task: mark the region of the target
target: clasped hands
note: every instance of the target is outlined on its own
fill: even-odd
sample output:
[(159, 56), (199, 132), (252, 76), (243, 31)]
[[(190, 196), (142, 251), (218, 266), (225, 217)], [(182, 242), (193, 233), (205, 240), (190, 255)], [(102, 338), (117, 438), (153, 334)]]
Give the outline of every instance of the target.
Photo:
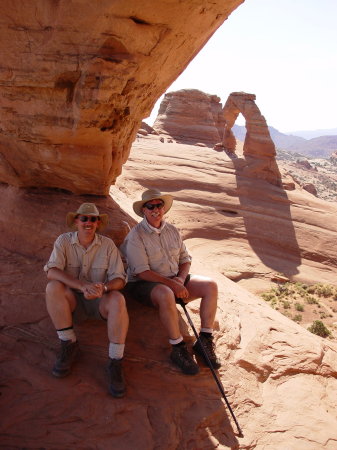
[(102, 297), (105, 292), (104, 289), (104, 283), (99, 282), (95, 283), (90, 283), (88, 282), (83, 285), (81, 289), (84, 295), (84, 298), (88, 300), (94, 299)]

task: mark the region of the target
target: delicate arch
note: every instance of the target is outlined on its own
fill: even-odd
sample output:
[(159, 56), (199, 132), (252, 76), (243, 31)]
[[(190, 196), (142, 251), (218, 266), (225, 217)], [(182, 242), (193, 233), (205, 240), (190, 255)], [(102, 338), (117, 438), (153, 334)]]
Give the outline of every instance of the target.
[(276, 151), (275, 146), (271, 138), (266, 120), (255, 103), (256, 95), (242, 92), (234, 92), (229, 95), (223, 109), (223, 115), (225, 122), (223, 137), (223, 146), (228, 152), (235, 153), (236, 141), (233, 133), (232, 128), (240, 112), (246, 120), (246, 135), (243, 150), (243, 155), (247, 163), (243, 168), (245, 174), (265, 179), (273, 184), (281, 186), (281, 176), (276, 161)]

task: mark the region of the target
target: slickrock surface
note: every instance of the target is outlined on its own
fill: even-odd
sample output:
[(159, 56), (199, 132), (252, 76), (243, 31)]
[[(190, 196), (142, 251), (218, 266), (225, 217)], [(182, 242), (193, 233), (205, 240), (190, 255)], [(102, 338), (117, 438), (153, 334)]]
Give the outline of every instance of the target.
[(221, 139), (225, 125), (222, 112), (222, 105), (220, 102), (220, 98), (215, 95), (211, 95), (195, 89), (184, 89), (178, 91), (166, 93), (162, 101), (155, 121), (153, 127), (158, 133), (172, 137), (176, 142), (193, 144), (202, 143), (212, 148)]
[[(160, 142), (158, 135), (138, 139), (117, 185), (110, 190), (119, 206), (109, 198), (70, 195), (65, 193), (1, 187), (1, 290), (1, 393), (2, 420), (0, 426), (1, 444), (5, 449), (26, 448), (147, 449), (218, 449), (335, 450), (337, 443), (337, 345), (312, 334), (274, 310), (241, 286), (259, 281), (264, 287), (274, 272), (281, 271), (297, 278), (330, 282), (336, 279), (335, 221), (337, 206), (317, 199), (303, 190), (285, 191), (264, 181), (235, 176), (232, 159), (211, 149)], [(239, 437), (214, 381), (206, 367), (195, 377), (183, 376), (168, 362), (169, 346), (156, 311), (129, 302), (130, 324), (125, 357), (128, 392), (124, 399), (116, 400), (108, 395), (105, 371), (108, 343), (103, 323), (87, 322), (77, 328), (82, 354), (71, 376), (62, 380), (54, 379), (50, 373), (57, 346), (57, 339), (44, 306), (44, 288), (47, 281), (41, 269), (56, 236), (64, 230), (64, 215), (86, 200), (95, 201), (103, 212), (109, 213), (112, 223), (107, 233), (119, 243), (126, 231), (125, 220), (132, 226), (135, 222), (131, 212), (131, 204), (150, 185), (174, 194), (176, 200), (168, 218), (180, 228), (194, 257), (192, 271), (211, 276), (217, 280), (220, 292), (215, 335), (223, 366), (218, 372), (230, 402), (244, 434), (244, 438)], [(193, 341), (192, 332), (181, 310), (181, 327), (189, 346)], [(193, 321), (198, 329), (198, 301), (188, 307)], [(235, 283), (225, 276), (241, 281)]]
[[(176, 214), (170, 218), (183, 232), (185, 236), (193, 246), (193, 250), (211, 265), (214, 257), (216, 259), (215, 268), (235, 281), (257, 279), (269, 279), (273, 273), (280, 272), (291, 278), (308, 282), (322, 282), (335, 284), (337, 270), (335, 218), (337, 203), (321, 201), (294, 183), (293, 190), (284, 190), (263, 180), (245, 177), (241, 169), (243, 163), (241, 149), (237, 150), (238, 158), (232, 159), (224, 152), (219, 153), (209, 149), (186, 145), (160, 143), (155, 135), (137, 139), (121, 176), (117, 182), (118, 191), (112, 186), (113, 196), (120, 195), (119, 190), (126, 193), (126, 199), (119, 199), (125, 209), (128, 202), (127, 198), (136, 199), (143, 187), (155, 186), (164, 191), (170, 191), (178, 197), (175, 207)], [(126, 210), (132, 215), (132, 208)]]
[(182, 2), (175, 0), (159, 2), (153, 0), (79, 1), (30, 1), (13, 0), (1, 2), (0, 35), (0, 181), (16, 186), (61, 188), (76, 193), (107, 194), (110, 186), (120, 173), (142, 119), (149, 116), (155, 102), (186, 66), (228, 16), (244, 0), (225, 0)]

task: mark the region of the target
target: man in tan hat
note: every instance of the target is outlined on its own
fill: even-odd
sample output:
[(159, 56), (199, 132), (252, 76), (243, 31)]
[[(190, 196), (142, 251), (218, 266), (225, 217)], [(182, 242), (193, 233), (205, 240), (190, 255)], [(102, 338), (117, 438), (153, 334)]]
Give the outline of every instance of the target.
[(77, 356), (79, 348), (74, 329), (73, 324), (89, 318), (93, 318), (107, 321), (109, 343), (109, 392), (115, 397), (122, 397), (125, 393), (125, 384), (122, 367), (122, 361), (128, 325), (128, 316), (124, 296), (118, 291), (125, 286), (125, 274), (123, 264), (118, 250), (111, 239), (96, 233), (108, 224), (108, 215), (100, 214), (94, 203), (83, 203), (75, 213), (68, 213), (66, 221), (68, 226), (75, 231), (62, 234), (56, 240), (49, 260), (44, 268), (49, 280), (46, 289), (46, 303), (48, 312), (57, 331), (61, 346), (61, 350), (58, 356), (52, 371), (53, 375), (57, 377), (63, 377), (69, 375), (73, 363)]
[[(128, 281), (124, 293), (145, 304), (158, 308), (160, 318), (167, 331), (172, 349), (170, 356), (171, 360), (186, 374), (193, 375), (199, 372), (199, 367), (188, 351), (180, 331), (178, 315), (175, 302), (176, 298), (181, 298), (186, 303), (201, 297), (200, 315), (201, 319), (200, 339), (214, 368), (220, 368), (220, 363), (215, 353), (212, 332), (217, 306), (217, 284), (209, 278), (189, 274), (191, 258), (176, 227), (164, 221), (164, 214), (168, 212), (172, 205), (173, 197), (168, 194), (164, 195), (156, 189), (151, 189), (144, 192), (141, 200), (134, 203), (133, 210), (144, 219), (130, 231), (122, 247), (128, 263)], [(194, 352), (204, 358), (204, 356), (198, 340), (193, 346)]]

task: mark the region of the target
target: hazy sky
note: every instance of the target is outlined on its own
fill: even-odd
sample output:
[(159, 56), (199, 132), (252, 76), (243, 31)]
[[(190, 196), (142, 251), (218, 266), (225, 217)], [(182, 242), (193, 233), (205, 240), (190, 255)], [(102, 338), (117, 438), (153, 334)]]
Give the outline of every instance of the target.
[[(239, 6), (219, 29), (181, 75), (169, 88), (167, 92), (191, 88), (218, 95), (224, 105), (229, 94), (234, 91), (242, 91), (256, 94), (256, 103), (268, 124), (283, 132), (332, 128), (337, 128), (337, 60), (336, 56), (337, 42), (337, 0), (247, 0)], [(152, 124), (156, 116), (161, 98), (146, 122)], [(244, 124), (243, 120), (238, 119), (237, 124)]]

